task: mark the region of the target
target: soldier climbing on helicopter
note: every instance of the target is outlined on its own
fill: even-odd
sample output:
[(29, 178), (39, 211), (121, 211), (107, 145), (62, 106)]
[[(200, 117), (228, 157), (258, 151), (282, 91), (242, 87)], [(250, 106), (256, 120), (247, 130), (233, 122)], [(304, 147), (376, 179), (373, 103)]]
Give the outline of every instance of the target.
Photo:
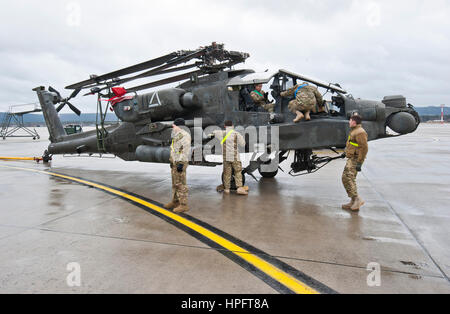
[(306, 121), (311, 121), (310, 113), (315, 110), (316, 105), (319, 106), (319, 112), (324, 112), (323, 100), (322, 96), (316, 87), (312, 86), (305, 82), (301, 83), (303, 84), (298, 84), (291, 88), (281, 93), (281, 97), (295, 96), (295, 99), (289, 102), (288, 108), (292, 113), (296, 114), (296, 118), (292, 122), (297, 123), (305, 117)]

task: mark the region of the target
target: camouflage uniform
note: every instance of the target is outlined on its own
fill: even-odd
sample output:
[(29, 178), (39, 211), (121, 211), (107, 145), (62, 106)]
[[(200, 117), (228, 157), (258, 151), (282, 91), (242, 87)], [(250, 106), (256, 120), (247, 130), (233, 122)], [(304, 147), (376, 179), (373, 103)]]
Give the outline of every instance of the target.
[[(226, 131), (219, 131), (215, 132), (215, 137), (222, 141), (223, 149), (223, 164), (224, 182), (224, 186), (225, 190), (230, 190), (231, 185), (232, 170), (234, 170), (236, 187), (239, 188), (243, 187), (242, 176), (242, 164), (240, 160), (239, 151), (238, 147), (241, 146), (242, 147), (246, 145), (245, 140), (241, 134), (237, 132), (232, 128), (227, 128)], [(226, 138), (227, 134), (229, 136)]]
[[(288, 108), (294, 115), (297, 111), (304, 112), (311, 111), (315, 111), (315, 106), (317, 105), (322, 106), (323, 102), (322, 96), (316, 87), (308, 85), (298, 90), (296, 97), (297, 98), (288, 103)], [(283, 97), (293, 96), (297, 90), (302, 84), (298, 84), (293, 87), (279, 94)]]
[(270, 113), (273, 113), (274, 111), (275, 104), (273, 103), (267, 103), (265, 98), (263, 94), (264, 94), (263, 91), (259, 92), (256, 90), (255, 90), (251, 92), (250, 95), (255, 105), (260, 106)]
[(350, 198), (354, 198), (358, 197), (357, 186), (356, 184), (357, 170), (356, 171), (357, 164), (363, 164), (368, 152), (368, 136), (366, 132), (361, 125), (357, 125), (356, 127), (351, 129), (350, 135), (348, 139), (346, 148), (345, 152), (348, 159), (342, 175), (342, 181), (347, 193)]
[[(179, 203), (182, 205), (187, 205), (188, 195), (188, 189), (186, 179), (186, 170), (188, 166), (190, 151), (191, 153), (191, 137), (189, 133), (183, 130), (181, 130), (173, 135), (173, 139), (171, 147), (170, 161), (172, 180), (172, 201), (175, 203)], [(177, 165), (182, 163), (183, 167), (183, 171), (178, 173), (177, 169)]]

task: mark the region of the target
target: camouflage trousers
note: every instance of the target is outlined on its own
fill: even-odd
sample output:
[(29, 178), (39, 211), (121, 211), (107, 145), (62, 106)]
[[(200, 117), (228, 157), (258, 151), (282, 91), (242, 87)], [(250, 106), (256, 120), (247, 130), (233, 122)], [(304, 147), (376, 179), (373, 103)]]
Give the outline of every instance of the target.
[(293, 113), (295, 114), (297, 110), (298, 111), (304, 112), (309, 111), (313, 111), (315, 108), (315, 102), (311, 101), (307, 101), (307, 100), (300, 102), (298, 100), (294, 99), (295, 100), (290, 101), (288, 105), (288, 109)]
[(183, 170), (181, 173), (177, 171), (177, 164), (171, 164), (172, 187), (172, 199), (174, 202), (178, 202), (182, 205), (187, 205), (188, 197), (188, 190), (186, 176), (186, 171), (188, 164), (183, 162)]
[(239, 188), (243, 186), (242, 179), (242, 164), (240, 161), (236, 161), (230, 162), (224, 161), (223, 165), (224, 181), (224, 189), (229, 190), (231, 186), (232, 170), (234, 170), (236, 187)]
[(277, 104), (273, 103), (268, 103), (260, 106), (262, 107), (262, 108), (270, 113), (273, 113), (274, 111), (275, 105)]
[(350, 198), (358, 197), (357, 187), (356, 182), (357, 175), (358, 173), (356, 169), (357, 163), (357, 159), (355, 158), (349, 158), (343, 172), (342, 177), (342, 182), (345, 188), (347, 193)]

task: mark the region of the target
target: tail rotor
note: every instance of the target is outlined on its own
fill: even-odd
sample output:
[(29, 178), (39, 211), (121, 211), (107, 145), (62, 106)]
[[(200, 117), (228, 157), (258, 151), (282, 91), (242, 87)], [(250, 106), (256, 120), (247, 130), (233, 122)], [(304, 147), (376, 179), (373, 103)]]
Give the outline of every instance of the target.
[(61, 94), (55, 89), (53, 87), (49, 86), (49, 91), (54, 93), (57, 95), (57, 99), (54, 101), (55, 105), (59, 103), (60, 104), (55, 111), (59, 112), (63, 109), (65, 105), (68, 105), (71, 110), (76, 114), (79, 116), (81, 115), (81, 111), (68, 101), (71, 99), (77, 96), (81, 90), (82, 89), (77, 89), (67, 98), (62, 98)]

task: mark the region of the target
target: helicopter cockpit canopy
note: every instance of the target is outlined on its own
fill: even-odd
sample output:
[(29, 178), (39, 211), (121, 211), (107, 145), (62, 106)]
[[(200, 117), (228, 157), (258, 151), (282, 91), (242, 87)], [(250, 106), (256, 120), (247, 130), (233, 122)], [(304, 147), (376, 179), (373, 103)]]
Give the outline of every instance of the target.
[[(332, 92), (340, 94), (335, 99), (339, 98), (339, 101), (344, 102), (342, 98), (347, 92), (338, 85), (340, 84), (333, 84), (307, 76), (281, 69), (277, 71), (253, 72), (249, 71), (245, 71), (241, 74), (233, 77), (228, 82), (227, 86), (232, 89), (239, 90), (240, 94), (239, 109), (245, 111), (256, 111), (261, 109), (254, 105), (252, 100), (250, 97), (250, 92), (254, 89), (256, 84), (267, 84), (271, 82), (270, 90), (272, 90), (271, 94), (274, 99), (277, 99), (282, 91), (292, 87), (296, 84), (303, 82), (308, 82)], [(335, 108), (336, 110), (340, 110), (339, 108)]]
[(279, 71), (275, 71), (277, 72), (259, 72), (241, 75), (236, 77), (233, 77), (228, 83), (228, 87), (243, 86), (248, 85), (265, 84), (269, 83), (278, 73), (279, 75)]
[(282, 69), (278, 71), (270, 71), (245, 74), (238, 76), (234, 77), (228, 82), (228, 86), (231, 87), (251, 85), (260, 84), (267, 84), (275, 77), (288, 80), (289, 79), (299, 80), (307, 82), (312, 83), (318, 86), (334, 92), (344, 94), (348, 93), (337, 84), (333, 84), (317, 79), (285, 70)]

